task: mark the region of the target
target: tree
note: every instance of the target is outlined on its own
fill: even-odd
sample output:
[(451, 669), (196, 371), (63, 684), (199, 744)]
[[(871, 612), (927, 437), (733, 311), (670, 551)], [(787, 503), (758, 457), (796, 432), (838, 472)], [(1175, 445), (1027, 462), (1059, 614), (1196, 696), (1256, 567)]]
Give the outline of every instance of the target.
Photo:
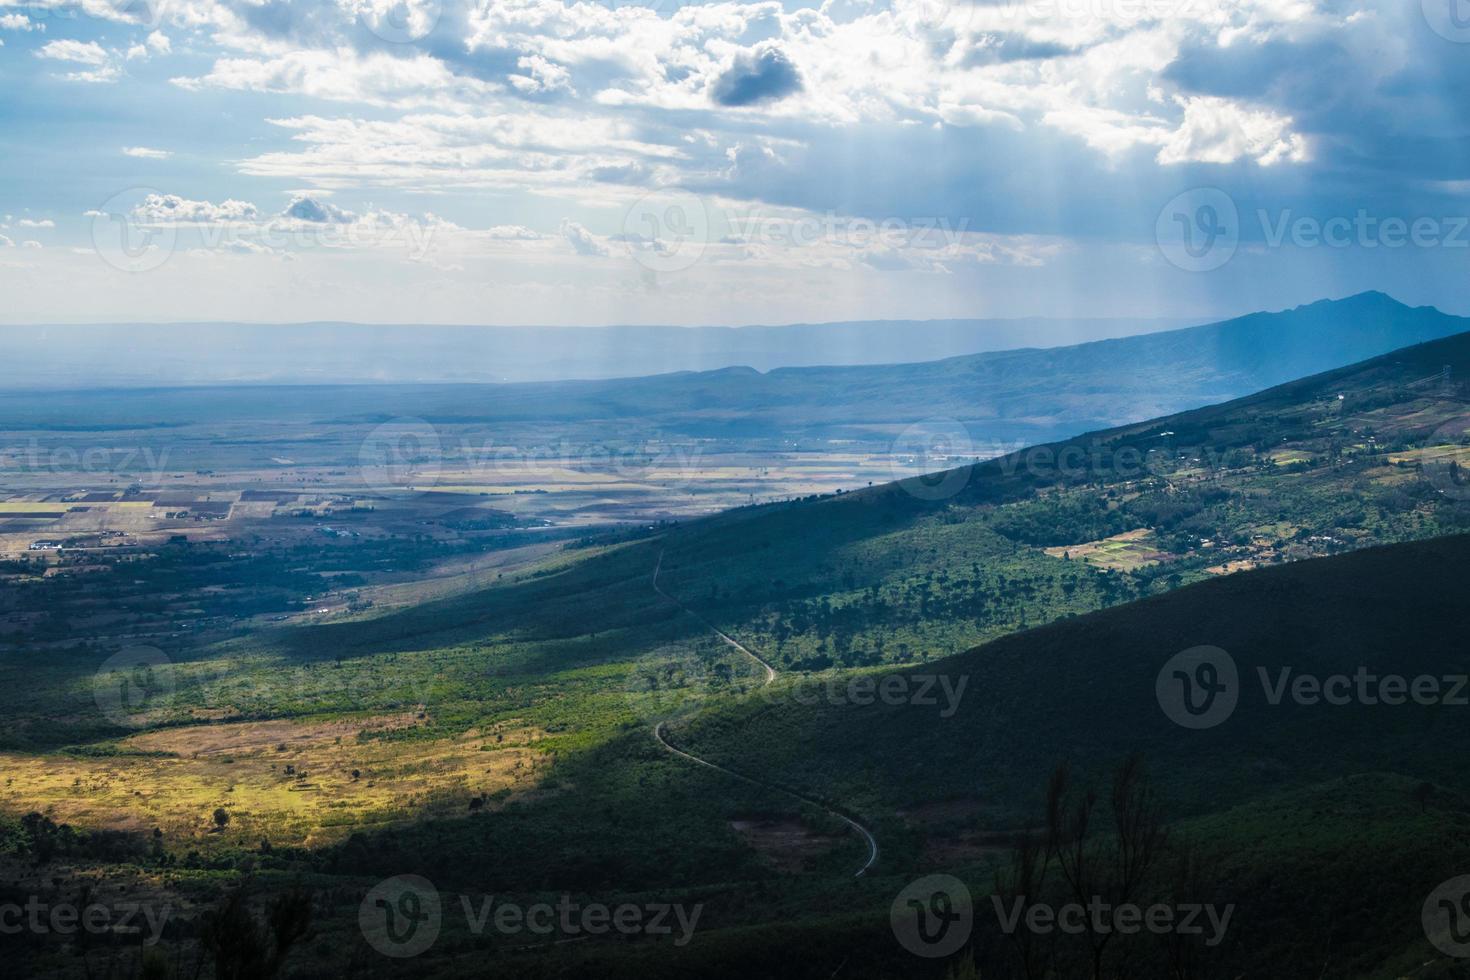
[(222, 807), (217, 807), (213, 814), (213, 821), (218, 831), (222, 833), (230, 821), (230, 814)]
[(208, 952), (214, 960), (216, 980), (267, 980), (278, 975), (292, 946), (307, 934), (310, 928), (312, 896), (310, 892), (297, 889), (278, 896), (266, 907), (266, 921), (263, 925), (248, 908), (248, 896), (243, 886), (228, 895), (221, 907), (207, 918), (201, 937), (201, 953)]

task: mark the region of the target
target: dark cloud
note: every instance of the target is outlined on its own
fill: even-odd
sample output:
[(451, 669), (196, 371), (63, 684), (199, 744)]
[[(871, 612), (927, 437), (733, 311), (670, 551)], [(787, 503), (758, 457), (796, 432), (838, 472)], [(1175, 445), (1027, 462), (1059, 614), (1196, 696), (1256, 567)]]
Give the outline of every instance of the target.
[(1052, 42), (1033, 40), (1017, 34), (988, 34), (977, 39), (975, 44), (962, 60), (965, 67), (979, 67), (996, 64), (1037, 60), (1046, 60), (1073, 55), (1081, 52), (1083, 48), (1076, 48)]
[(743, 106), (778, 100), (801, 90), (804, 85), (795, 66), (779, 48), (767, 47), (750, 54), (738, 55), (729, 69), (716, 78), (711, 88), (711, 97), (717, 104), (725, 106)]

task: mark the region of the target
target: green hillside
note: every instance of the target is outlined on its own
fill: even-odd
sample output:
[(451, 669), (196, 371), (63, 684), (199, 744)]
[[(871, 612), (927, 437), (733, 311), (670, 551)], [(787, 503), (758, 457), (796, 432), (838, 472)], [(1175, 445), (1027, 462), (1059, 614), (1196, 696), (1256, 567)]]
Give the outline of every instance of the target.
[[(1018, 833), (1040, 823), (1048, 772), (1066, 761), (1077, 785), (1102, 792), (1120, 760), (1141, 752), (1172, 839), (1196, 843), (1206, 881), (1172, 883), (1165, 863), (1151, 869), (1151, 890), (1209, 886), (1240, 907), (1245, 930), (1188, 976), (1434, 976), (1443, 966), (1417, 926), (1412, 897), (1461, 872), (1465, 785), (1452, 748), (1465, 740), (1465, 710), (1446, 705), (1269, 705), (1254, 672), (1432, 675), (1466, 672), (1459, 584), (1470, 566), (1459, 458), (1465, 453), (1470, 336), (1462, 334), (1189, 414), (1097, 433), (911, 483), (760, 507), (583, 543), (475, 593), (199, 647), (165, 639), (165, 694), (124, 715), (99, 711), (99, 668), (111, 651), (81, 646), (37, 656), (19, 647), (0, 658), (1, 866), (20, 890), (64, 896), (98, 876), (186, 907), (169, 948), (190, 951), (223, 886), (247, 882), (267, 896), (305, 882), (317, 896), (321, 956), (296, 972), (393, 971), (365, 947), (355, 920), (364, 891), (403, 872), (427, 876), (450, 902), (485, 892), (529, 902), (564, 893), (611, 903), (650, 897), (705, 903), (698, 943), (589, 943), (522, 955), (513, 937), (452, 929), (402, 974), (473, 973), (502, 955), (518, 975), (947, 976), (956, 959), (918, 961), (898, 947), (885, 921), (896, 894), (919, 875), (944, 870), (986, 897)], [(1228, 650), (1249, 690), (1223, 725), (1198, 731), (1177, 727), (1161, 709), (1155, 682), (1172, 656), (1202, 644)], [(972, 951), (986, 976), (1011, 976), (1007, 948), (978, 934)], [(928, 676), (939, 703), (874, 700), (885, 681), (917, 695)], [(868, 848), (838, 814), (858, 817), (882, 846), (875, 866), (858, 879)], [(653, 738), (660, 721), (676, 746), (755, 781), (682, 759)], [(773, 663), (776, 680), (710, 628), (714, 625)], [(1311, 898), (1323, 903), (1305, 926), (1282, 918)], [(1153, 949), (1139, 949), (1139, 977), (1159, 975)], [(1056, 950), (1065, 977), (1079, 952)]]

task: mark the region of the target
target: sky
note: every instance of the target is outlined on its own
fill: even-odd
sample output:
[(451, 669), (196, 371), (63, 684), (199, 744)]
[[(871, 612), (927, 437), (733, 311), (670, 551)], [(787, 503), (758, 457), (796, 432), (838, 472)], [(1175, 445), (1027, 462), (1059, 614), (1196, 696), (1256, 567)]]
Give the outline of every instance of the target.
[(198, 321), (574, 324), (729, 324), (895, 318), (1042, 316), (1224, 316), (1379, 289), (1407, 302), (1470, 314), (1470, 0), (827, 0), (823, 3), (517, 0), (0, 0), (0, 323)]

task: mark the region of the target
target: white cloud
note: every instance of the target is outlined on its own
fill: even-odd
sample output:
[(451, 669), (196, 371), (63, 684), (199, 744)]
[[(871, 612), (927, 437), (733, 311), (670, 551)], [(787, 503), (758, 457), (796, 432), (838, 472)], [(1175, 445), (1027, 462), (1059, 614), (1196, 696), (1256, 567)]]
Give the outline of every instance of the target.
[(159, 31), (153, 31), (146, 37), (146, 46), (155, 54), (166, 54), (171, 53), (171, 42), (168, 36)]
[(50, 41), (35, 51), (36, 56), (41, 58), (71, 62), (98, 67), (108, 63), (110, 57), (105, 50), (95, 42), (83, 42), (72, 39)]
[(15, 247), (14, 241), (8, 237), (0, 233), (0, 247)]
[(1267, 110), (1249, 108), (1222, 98), (1193, 97), (1177, 100), (1184, 109), (1184, 120), (1159, 151), (1158, 160), (1163, 164), (1198, 162), (1226, 164), (1245, 158), (1252, 159), (1264, 167), (1285, 161), (1299, 163), (1310, 159), (1305, 137), (1291, 131), (1292, 120)]
[(137, 158), (159, 160), (168, 159), (173, 155), (171, 151), (139, 146), (132, 146), (122, 148), (122, 153), (126, 156)]
[(261, 214), (256, 206), (247, 202), (232, 199), (216, 204), (206, 201), (196, 201), (169, 194), (149, 194), (134, 209), (132, 214), (135, 219), (144, 222), (167, 223), (205, 224), (255, 221)]
[(55, 228), (55, 224), (53, 220), (49, 219), (31, 219), (23, 218), (16, 222), (17, 226), (22, 228), (37, 229), (51, 229)]
[(357, 217), (354, 213), (313, 197), (304, 195), (296, 195), (291, 201), (281, 215), (292, 220), (321, 224), (345, 224), (353, 222)]
[(32, 240), (26, 240), (21, 243), (21, 248), (25, 249), (38, 250), (43, 249), (43, 245), (38, 241)]
[(219, 58), (206, 76), (172, 78), (173, 83), (188, 90), (215, 88), (307, 96), (313, 98), (385, 106), (414, 106), (440, 101), (446, 93), (456, 93), (467, 98), (477, 98), (498, 87), (476, 79), (459, 77), (437, 58), (421, 54), (400, 57), (381, 53), (363, 54), (345, 46), (329, 50), (294, 50), (272, 58)]
[(108, 52), (95, 42), (83, 42), (72, 39), (66, 39), (49, 42), (35, 51), (35, 55), (40, 58), (89, 66), (91, 70), (70, 72), (63, 76), (66, 80), (92, 83), (112, 83), (120, 77), (121, 71), (112, 61)]
[(17, 13), (0, 15), (0, 29), (29, 32), (45, 30), (45, 24), (30, 20), (26, 15)]
[(499, 225), (490, 228), (483, 234), (491, 240), (508, 241), (530, 241), (546, 239), (547, 236), (526, 227), (518, 225)]
[(610, 254), (610, 250), (606, 243), (593, 234), (580, 223), (564, 219), (560, 227), (561, 234), (576, 253), (586, 257), (605, 257)]

